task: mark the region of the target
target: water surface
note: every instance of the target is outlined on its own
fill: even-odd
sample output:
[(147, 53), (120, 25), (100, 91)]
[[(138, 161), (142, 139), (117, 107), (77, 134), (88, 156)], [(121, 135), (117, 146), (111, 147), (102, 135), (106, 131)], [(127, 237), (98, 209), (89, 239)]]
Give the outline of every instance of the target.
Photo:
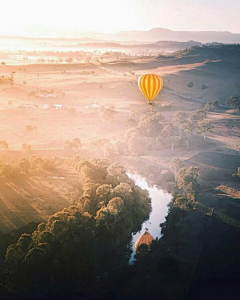
[(162, 189), (155, 186), (151, 187), (148, 184), (145, 178), (137, 174), (132, 174), (128, 173), (129, 178), (133, 179), (136, 185), (143, 189), (147, 190), (151, 199), (152, 210), (150, 214), (149, 219), (143, 223), (142, 222), (141, 230), (135, 234), (132, 235), (132, 241), (133, 245), (132, 248), (133, 252), (129, 262), (133, 262), (135, 253), (134, 249), (134, 245), (138, 237), (147, 229), (149, 233), (153, 236), (154, 239), (162, 237), (161, 231), (161, 227), (159, 225), (164, 222), (166, 217), (168, 213), (168, 205), (172, 199), (172, 195), (166, 192)]

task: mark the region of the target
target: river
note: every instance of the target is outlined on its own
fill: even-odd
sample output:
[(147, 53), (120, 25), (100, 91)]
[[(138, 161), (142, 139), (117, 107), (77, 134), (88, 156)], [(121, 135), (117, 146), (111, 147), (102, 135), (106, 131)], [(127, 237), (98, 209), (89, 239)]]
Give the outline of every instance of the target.
[(134, 249), (134, 245), (137, 239), (147, 228), (149, 233), (153, 236), (154, 239), (162, 237), (161, 231), (161, 227), (159, 225), (164, 222), (166, 217), (168, 213), (168, 205), (171, 201), (172, 195), (166, 192), (162, 189), (155, 186), (151, 187), (148, 184), (145, 178), (137, 174), (132, 174), (128, 173), (129, 178), (133, 179), (136, 185), (143, 189), (147, 190), (151, 199), (152, 210), (150, 214), (149, 219), (143, 223), (142, 222), (141, 230), (135, 234), (132, 235), (132, 242), (133, 244), (132, 249), (133, 251), (129, 262), (132, 263), (134, 260), (135, 251)]

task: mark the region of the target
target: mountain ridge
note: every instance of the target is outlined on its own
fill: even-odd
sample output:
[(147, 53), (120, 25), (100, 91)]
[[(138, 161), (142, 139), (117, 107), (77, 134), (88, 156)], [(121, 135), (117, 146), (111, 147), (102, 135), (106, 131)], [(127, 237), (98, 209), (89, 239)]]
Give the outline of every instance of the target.
[(143, 42), (152, 43), (160, 41), (166, 41), (187, 42), (191, 40), (202, 43), (208, 43), (215, 42), (231, 44), (232, 43), (240, 43), (240, 33), (234, 33), (227, 31), (176, 31), (164, 28), (153, 28), (149, 30), (145, 31), (141, 30), (129, 31), (121, 31), (114, 33), (109, 33), (95, 32), (91, 31), (85, 32), (70, 31), (68, 32), (55, 29), (51, 29), (47, 30), (47, 35), (41, 26), (39, 30), (35, 30), (33, 35), (33, 29), (27, 27), (23, 32), (24, 36), (32, 37), (47, 38), (47, 37), (54, 38), (54, 36), (60, 38), (84, 38), (109, 41), (110, 40), (116, 42), (126, 41), (137, 42)]

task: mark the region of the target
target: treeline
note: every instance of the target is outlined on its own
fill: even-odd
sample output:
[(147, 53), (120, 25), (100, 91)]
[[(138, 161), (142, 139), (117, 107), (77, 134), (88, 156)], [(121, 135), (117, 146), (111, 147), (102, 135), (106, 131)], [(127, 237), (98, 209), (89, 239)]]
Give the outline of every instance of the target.
[(231, 45), (226, 44), (216, 43), (211, 43), (213, 44), (208, 44), (200, 46), (194, 46), (189, 49), (183, 50), (177, 52), (186, 55), (191, 55), (206, 56), (206, 54), (209, 59), (223, 58), (225, 60), (231, 60), (231, 59), (236, 57), (237, 58), (239, 57), (239, 53), (240, 45), (238, 44), (229, 44)]
[(37, 98), (45, 96), (45, 97), (49, 95), (58, 97), (62, 96), (60, 97), (65, 97), (65, 93), (60, 90), (48, 89), (50, 90), (41, 89), (40, 90), (36, 90), (29, 92), (28, 97), (33, 97)]
[[(211, 122), (207, 118), (207, 112), (204, 110), (198, 110), (191, 113), (180, 112), (176, 112), (172, 118), (173, 119), (168, 120), (159, 112), (153, 111), (149, 112), (145, 115), (141, 115), (138, 110), (133, 110), (126, 122), (125, 126), (130, 127), (126, 131), (122, 140), (116, 141), (112, 141), (106, 138), (94, 138), (89, 144), (83, 145), (78, 137), (64, 142), (64, 148), (66, 153), (79, 153), (86, 151), (83, 149), (88, 149), (89, 155), (100, 158), (107, 158), (114, 159), (119, 156), (133, 156), (133, 157), (145, 155), (155, 151), (164, 151), (168, 149), (173, 153), (175, 152), (175, 148), (184, 148), (188, 150), (190, 148), (198, 148), (207, 147), (209, 142), (204, 143), (209, 132), (212, 132), (213, 126)], [(117, 114), (114, 107), (111, 107), (102, 109), (102, 119), (108, 123), (116, 122), (116, 116)], [(199, 138), (202, 134), (203, 139)]]
[(27, 176), (40, 174), (42, 172), (50, 172), (54, 171), (58, 169), (57, 158), (44, 158), (40, 156), (34, 155), (33, 155), (28, 158), (22, 158), (19, 160), (8, 162), (4, 162), (0, 161), (0, 178), (10, 179), (13, 178), (19, 178), (22, 176)]
[(131, 252), (131, 233), (139, 230), (142, 222), (148, 218), (151, 207), (148, 193), (136, 186), (133, 181), (128, 178), (126, 171), (120, 164), (111, 162), (107, 160), (93, 159), (89, 160), (76, 156), (72, 161), (72, 166), (78, 174), (81, 194), (76, 204), (67, 208), (51, 216), (46, 223), (39, 224), (37, 230), (30, 234), (23, 234), (16, 243), (9, 246), (6, 253), (5, 272), (1, 270), (3, 278), (1, 285), (1, 293), (8, 299), (107, 299), (125, 277)]
[[(134, 109), (126, 120), (125, 126), (129, 127), (124, 134), (124, 138), (120, 141), (111, 141), (105, 138), (95, 139), (88, 145), (89, 150), (94, 156), (108, 158), (113, 158), (119, 155), (134, 156), (140, 156), (145, 155), (153, 151), (159, 151), (167, 149), (173, 152), (176, 147), (183, 147), (188, 150), (190, 146), (193, 147), (204, 145), (203, 141), (205, 141), (208, 133), (212, 132), (213, 126), (211, 122), (207, 118), (207, 112), (204, 110), (198, 110), (190, 114), (183, 112), (176, 112), (171, 120), (167, 120), (160, 112), (152, 111), (142, 116), (139, 111)], [(113, 123), (116, 122), (116, 112), (113, 106), (109, 108), (104, 108), (102, 114), (103, 120), (109, 123)], [(203, 139), (204, 140), (199, 139), (199, 135), (203, 135)]]
[(211, 132), (213, 127), (212, 123), (207, 118), (207, 114), (205, 110), (199, 110), (189, 114), (182, 112), (176, 112), (171, 120), (166, 120), (160, 112), (149, 112), (149, 113), (138, 118), (137, 114), (133, 119), (133, 115), (126, 121), (130, 126), (135, 124), (137, 126), (128, 129), (124, 136), (127, 144), (128, 151), (130, 155), (142, 155), (147, 151), (164, 149), (169, 147), (173, 153), (175, 147), (185, 147), (189, 150), (190, 143), (195, 134), (202, 134), (205, 140), (208, 132)]
[(7, 84), (13, 85), (14, 83), (14, 73), (12, 72), (9, 76), (5, 75), (6, 76), (2, 75), (0, 77), (0, 85)]

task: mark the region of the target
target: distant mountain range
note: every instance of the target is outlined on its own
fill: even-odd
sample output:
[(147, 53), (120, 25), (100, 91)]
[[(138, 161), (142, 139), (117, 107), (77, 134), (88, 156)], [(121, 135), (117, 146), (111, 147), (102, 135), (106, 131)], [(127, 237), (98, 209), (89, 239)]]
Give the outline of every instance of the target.
[(230, 32), (226, 32), (204, 31), (174, 31), (160, 28), (156, 28), (148, 31), (120, 32), (115, 35), (116, 38), (124, 40), (128, 37), (131, 41), (133, 39), (137, 41), (146, 42), (169, 41), (187, 42), (187, 41), (191, 40), (203, 43), (219, 42), (220, 43), (240, 43), (240, 34), (234, 34)]
[(53, 42), (53, 45), (61, 47), (69, 48), (70, 51), (72, 47), (80, 47), (104, 49), (135, 49), (144, 51), (148, 49), (160, 51), (175, 51), (183, 49), (189, 49), (194, 46), (202, 46), (203, 44), (199, 42), (193, 41), (182, 42), (172, 41), (159, 41), (155, 43), (131, 42), (127, 41), (119, 42), (114, 41), (100, 40), (89, 38), (71, 38), (73, 37), (67, 38), (65, 37), (61, 38), (57, 37), (53, 38), (45, 37), (46, 38), (29, 37), (23, 36), (25, 37), (14, 36), (8, 37), (4, 36), (0, 36), (0, 40), (18, 40), (25, 41), (36, 42), (42, 46), (49, 46), (49, 42)]
[(165, 41), (160, 41), (156, 43), (149, 43), (145, 44), (139, 43), (141, 44), (135, 44), (131, 45), (122, 43), (106, 42), (99, 42), (83, 43), (79, 43), (78, 46), (85, 47), (106, 48), (114, 48), (119, 49), (124, 48), (145, 49), (167, 50), (177, 50), (190, 48), (194, 46), (202, 46), (203, 44), (198, 42), (192, 41), (185, 42)]
[[(105, 41), (130, 43), (134, 42), (143, 43), (154, 43), (160, 41), (169, 41), (186, 42), (190, 40), (203, 43), (219, 42), (217, 43), (240, 43), (240, 34), (230, 33), (232, 32), (210, 31), (174, 31), (162, 28), (155, 28), (148, 31), (127, 31), (112, 33), (84, 32), (66, 32), (60, 31), (56, 29), (50, 29), (44, 30), (41, 26), (34, 29), (32, 25), (31, 27), (26, 27), (23, 32), (25, 36), (52, 38), (60, 38), (75, 39), (77, 38), (98, 40)], [(33, 34), (34, 31), (38, 34)]]

